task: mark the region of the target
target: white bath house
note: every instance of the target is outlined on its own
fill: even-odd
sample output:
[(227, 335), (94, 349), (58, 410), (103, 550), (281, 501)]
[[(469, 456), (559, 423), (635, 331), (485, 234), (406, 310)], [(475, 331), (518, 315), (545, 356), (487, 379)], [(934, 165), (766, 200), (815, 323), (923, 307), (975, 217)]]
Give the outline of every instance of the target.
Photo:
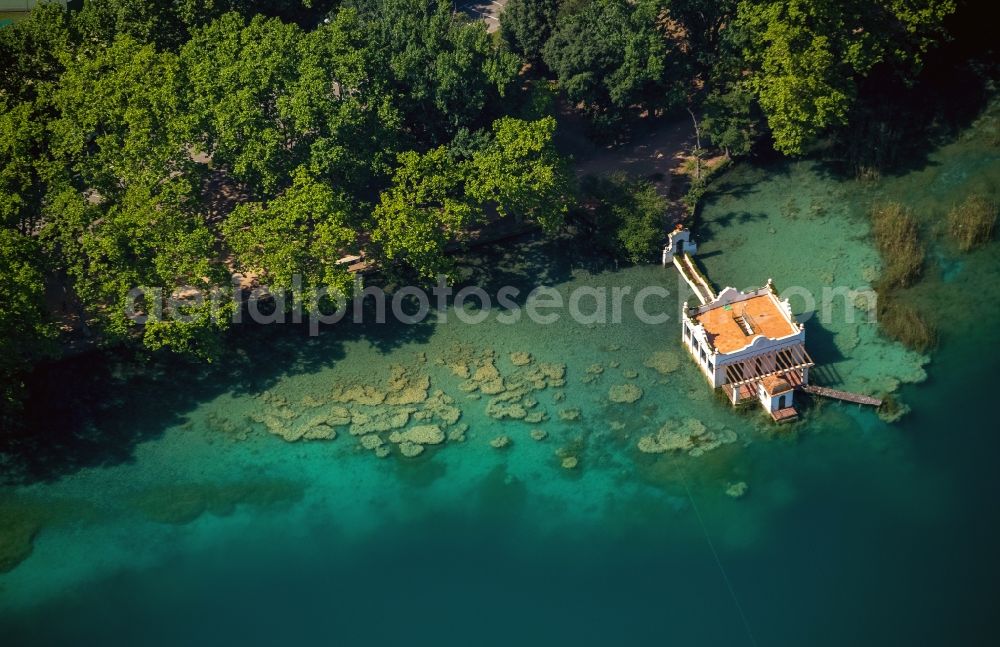
[(771, 279), (760, 289), (745, 292), (728, 286), (716, 295), (689, 255), (695, 248), (686, 229), (679, 228), (671, 234), (664, 252), (664, 264), (671, 260), (701, 302), (694, 308), (685, 303), (682, 321), (682, 342), (713, 388), (721, 388), (733, 405), (756, 399), (775, 421), (781, 422), (796, 419), (795, 389), (808, 386), (809, 370), (814, 364), (805, 347), (805, 326), (794, 319), (788, 300), (780, 299)]

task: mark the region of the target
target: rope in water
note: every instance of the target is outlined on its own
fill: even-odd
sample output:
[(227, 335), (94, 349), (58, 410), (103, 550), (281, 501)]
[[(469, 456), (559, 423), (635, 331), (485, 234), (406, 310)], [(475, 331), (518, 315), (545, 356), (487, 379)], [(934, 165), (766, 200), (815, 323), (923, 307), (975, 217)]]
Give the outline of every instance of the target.
[(694, 499), (688, 486), (687, 481), (682, 474), (681, 479), (707, 543), (714, 557), (716, 563), (740, 616), (748, 636), (750, 643), (756, 647), (758, 645), (742, 606), (740, 603), (734, 588), (711, 539), (708, 532), (699, 509)]

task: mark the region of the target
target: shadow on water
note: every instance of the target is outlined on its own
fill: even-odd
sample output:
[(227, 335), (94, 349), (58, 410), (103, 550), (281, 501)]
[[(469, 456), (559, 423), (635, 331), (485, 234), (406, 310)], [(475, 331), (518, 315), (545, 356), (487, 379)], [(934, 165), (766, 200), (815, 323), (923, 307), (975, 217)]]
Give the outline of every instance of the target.
[(948, 19), (948, 30), (955, 36), (925, 59), (922, 70), (915, 82), (909, 84), (890, 70), (877, 68), (862, 84), (859, 94), (862, 98), (854, 107), (849, 118), (850, 125), (835, 134), (831, 148), (822, 154), (815, 171), (825, 179), (839, 181), (856, 178), (860, 170), (873, 167), (881, 177), (897, 177), (940, 165), (929, 157), (933, 151), (956, 140), (988, 107), (999, 74), (993, 52), (995, 38), (978, 34), (983, 28), (975, 17), (970, 20), (974, 3), (967, 6)]
[(430, 322), (408, 325), (398, 323), (364, 326), (351, 323), (324, 330), (311, 338), (306, 324), (266, 325), (245, 324), (233, 328), (224, 339), (224, 352), (213, 364), (201, 364), (172, 356), (139, 357), (122, 350), (94, 351), (39, 367), (29, 379), (30, 397), (26, 404), (24, 429), (3, 437), (0, 454), (4, 468), (2, 479), (10, 484), (54, 480), (85, 467), (107, 466), (129, 461), (137, 444), (160, 436), (167, 428), (185, 423), (188, 414), (200, 404), (228, 392), (240, 395), (259, 393), (290, 376), (310, 373), (334, 365), (345, 356), (344, 344), (364, 340), (384, 354), (407, 343), (424, 343), (431, 333)]
[[(809, 154), (807, 161), (820, 179), (835, 182), (853, 180), (874, 169), (876, 177), (897, 177), (939, 166), (931, 157), (932, 152), (954, 141), (978, 119), (988, 112), (1000, 72), (992, 52), (994, 37), (986, 35), (974, 11), (962, 10), (949, 19), (949, 31), (961, 35), (942, 46), (926, 59), (917, 81), (908, 85), (889, 70), (876, 70), (864, 83), (859, 92), (860, 97), (849, 118), (849, 125), (839, 130)], [(787, 159), (772, 150), (763, 150), (754, 155), (754, 163), (760, 170), (760, 176), (749, 181), (742, 175), (726, 172), (713, 182), (705, 199), (706, 205), (719, 205), (720, 201), (744, 199), (759, 190), (758, 180), (788, 176), (796, 161)], [(757, 214), (734, 212), (716, 220), (716, 226), (756, 219)], [(699, 237), (707, 243), (717, 231), (699, 225)]]
[(847, 359), (835, 344), (835, 334), (821, 323), (813, 312), (808, 321), (808, 347), (810, 355), (817, 364), (809, 371), (812, 381), (824, 386), (834, 386), (842, 384), (843, 380), (836, 367), (837, 363)]
[[(345, 321), (320, 327), (319, 335), (310, 337), (308, 323), (277, 325), (242, 324), (231, 328), (225, 339), (223, 356), (211, 364), (201, 364), (170, 356), (138, 357), (121, 349), (96, 351), (40, 366), (29, 379), (31, 396), (26, 405), (24, 430), (3, 436), (0, 444), (1, 481), (8, 483), (51, 481), (86, 467), (107, 466), (131, 461), (136, 444), (159, 437), (167, 428), (183, 424), (198, 405), (226, 393), (252, 395), (268, 389), (290, 376), (308, 374), (334, 366), (345, 357), (345, 345), (362, 341), (384, 355), (410, 344), (426, 344), (434, 330), (433, 315), (418, 323), (401, 323), (389, 316), (385, 324), (374, 323), (374, 305), (368, 299), (363, 324)], [(584, 270), (595, 273), (617, 267), (610, 257), (577, 253), (579, 242), (570, 238), (549, 239), (530, 235), (470, 253), (459, 262), (468, 275), (455, 289), (474, 284), (494, 296), (501, 286), (511, 285), (520, 291), (512, 300), (522, 307), (531, 289), (540, 285), (555, 285), (570, 279), (575, 271)], [(432, 480), (437, 476), (424, 473), (423, 477)]]
[(470, 274), (456, 286), (456, 290), (466, 285), (476, 285), (492, 296), (503, 286), (511, 286), (518, 289), (518, 294), (511, 300), (523, 306), (528, 294), (535, 287), (545, 285), (550, 286), (566, 282), (572, 278), (574, 272), (585, 271), (594, 274), (620, 268), (622, 264), (584, 240), (568, 235), (555, 238), (546, 238), (530, 234), (498, 243), (496, 247), (486, 250), (477, 250), (476, 255), (463, 258), (459, 265)]

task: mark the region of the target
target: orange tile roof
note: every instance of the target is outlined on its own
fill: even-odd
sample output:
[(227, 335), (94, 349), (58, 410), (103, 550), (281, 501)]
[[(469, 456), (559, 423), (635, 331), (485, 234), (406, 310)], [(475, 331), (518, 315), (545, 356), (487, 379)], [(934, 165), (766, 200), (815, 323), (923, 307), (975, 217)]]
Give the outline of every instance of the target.
[(790, 383), (782, 377), (773, 375), (762, 378), (761, 382), (766, 392), (771, 396), (789, 391), (792, 389)]
[[(798, 332), (770, 295), (764, 294), (733, 304), (728, 309), (724, 306), (719, 306), (697, 316), (697, 321), (704, 327), (709, 342), (718, 352), (729, 353), (745, 347), (756, 336), (760, 334), (772, 339), (782, 338)], [(736, 321), (736, 317), (748, 314), (754, 325), (754, 335), (747, 335)]]

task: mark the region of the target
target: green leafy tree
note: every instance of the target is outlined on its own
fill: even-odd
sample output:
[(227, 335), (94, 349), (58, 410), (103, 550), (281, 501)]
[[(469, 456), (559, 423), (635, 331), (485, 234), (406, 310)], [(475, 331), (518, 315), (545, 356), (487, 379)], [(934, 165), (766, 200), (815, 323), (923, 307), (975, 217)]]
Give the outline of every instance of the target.
[(340, 192), (311, 176), (304, 167), (295, 172), (293, 184), (280, 196), (266, 204), (256, 203), (239, 206), (229, 217), (224, 226), (226, 241), (235, 254), (239, 268), (261, 274), (262, 281), (274, 290), (290, 290), (296, 286), (296, 274), (300, 277), (302, 287), (308, 295), (306, 306), (314, 302), (311, 296), (321, 289), (346, 295), (350, 292), (352, 278), (346, 267), (336, 262), (347, 252), (353, 250), (356, 243), (356, 232), (350, 225), (352, 218), (350, 202)]
[(536, 121), (525, 121), (505, 116), (493, 124), (493, 140), (472, 158), (473, 172), (469, 192), (481, 202), (494, 201), (501, 215), (512, 215), (538, 222), (547, 231), (553, 231), (562, 225), (572, 200), (572, 176), (566, 160), (555, 150), (552, 138), (557, 124), (552, 116)]
[(152, 45), (143, 45), (129, 36), (121, 36), (107, 47), (98, 49), (93, 56), (73, 58), (53, 90), (50, 101), (57, 114), (49, 126), (51, 133), (51, 153), (59, 164), (72, 170), (79, 188), (97, 193), (104, 200), (115, 200), (131, 183), (150, 184), (173, 173), (194, 173), (194, 168), (186, 142), (190, 124), (186, 102), (187, 82), (176, 54), (158, 52)]
[(24, 376), (34, 362), (52, 353), (55, 330), (48, 318), (44, 303), (45, 283), (41, 260), (41, 251), (35, 240), (10, 228), (2, 227), (0, 233), (0, 300), (4, 305), (0, 310), (0, 427), (6, 428), (12, 424), (25, 393)]
[(633, 180), (620, 173), (605, 177), (586, 177), (581, 188), (584, 202), (590, 205), (586, 218), (593, 231), (593, 239), (610, 251), (635, 263), (649, 262), (664, 236), (664, 219), (667, 209), (667, 202), (656, 193), (655, 187), (647, 182)]
[(43, 155), (44, 137), (44, 124), (37, 120), (32, 105), (26, 102), (22, 102), (0, 112), (0, 225), (15, 228), (23, 234), (32, 233), (39, 222), (41, 199), (44, 190), (36, 168), (36, 161)]
[[(758, 42), (764, 46), (758, 55), (753, 48), (751, 57), (760, 67), (760, 72), (751, 82), (768, 120), (777, 150), (789, 154), (801, 154), (806, 144), (830, 126), (844, 124), (855, 92), (848, 62), (841, 58), (830, 35), (816, 29), (812, 17), (813, 9), (829, 14), (826, 3), (810, 2), (775, 3), (764, 5), (741, 4), (740, 19), (746, 21), (750, 31), (756, 34), (755, 46)], [(833, 18), (828, 15), (821, 15), (816, 18)]]
[(625, 0), (591, 0), (577, 10), (560, 12), (554, 32), (543, 49), (544, 60), (557, 76), (562, 89), (572, 102), (585, 104), (595, 119), (609, 121), (621, 120), (633, 107), (641, 109), (671, 108), (681, 104), (684, 98), (684, 74), (669, 61), (670, 44), (657, 22), (660, 12), (659, 3), (651, 0), (630, 3)]
[(727, 59), (733, 52), (725, 46), (733, 33), (732, 26), (739, 0), (671, 0), (664, 4), (664, 12), (661, 17), (661, 23), (669, 37), (676, 44), (676, 52), (690, 60), (692, 76), (703, 80), (711, 76), (719, 64), (725, 64)]
[(739, 5), (734, 28), (746, 32), (744, 55), (753, 72), (749, 82), (767, 119), (777, 150), (787, 154), (801, 154), (811, 142), (828, 129), (845, 123), (857, 94), (857, 82), (879, 65), (911, 74), (918, 67), (929, 48), (943, 33), (943, 20), (956, 9), (953, 0), (922, 0), (916, 3), (898, 0), (831, 2), (824, 0), (775, 0), (760, 2), (743, 1)]
[(5, 102), (13, 103), (19, 100), (32, 101), (38, 98), (40, 89), (57, 80), (63, 69), (62, 57), (75, 48), (75, 39), (69, 14), (59, 5), (45, 3), (37, 6), (22, 20), (0, 29), (0, 106)]
[(462, 128), (475, 130), (490, 122), (502, 111), (504, 98), (515, 81), (520, 64), (516, 56), (497, 47), (482, 21), (473, 22), (453, 13), (452, 3), (445, 0), (362, 0), (357, 3), (369, 32), (372, 45), (383, 57), (382, 63), (408, 133), (417, 145), (430, 147), (444, 144)]
[[(159, 2), (155, 0), (86, 0), (82, 9), (74, 18), (75, 25), (85, 40), (94, 43), (110, 44), (119, 36), (125, 35), (143, 44), (153, 44), (162, 49), (176, 48), (187, 36), (186, 29), (176, 12), (174, 2)], [(200, 2), (202, 11), (208, 10), (213, 3), (209, 2)]]
[(197, 143), (210, 155), (215, 164), (229, 170), (235, 178), (266, 196), (278, 192), (305, 157), (304, 142), (292, 123), (282, 117), (291, 89), (298, 77), (298, 54), (302, 36), (300, 28), (274, 19), (255, 18), (248, 24), (237, 14), (229, 13), (196, 32), (183, 48), (181, 55), (191, 85), (192, 111), (197, 121), (195, 133), (200, 139)]
[(164, 299), (194, 287), (204, 292), (229, 282), (217, 254), (215, 237), (206, 224), (201, 205), (201, 168), (192, 161), (187, 137), (192, 130), (187, 108), (187, 81), (177, 56), (123, 34), (106, 46), (98, 45), (91, 56), (67, 58), (66, 68), (48, 99), (55, 116), (49, 125), (51, 163), (43, 170), (47, 185), (42, 236), (62, 266), (86, 312), (109, 343), (140, 338), (149, 349), (165, 348), (207, 355), (216, 332), (225, 325), (225, 317), (215, 320), (206, 315), (209, 305), (184, 304), (183, 311), (192, 316), (169, 318), (157, 312), (163, 300), (152, 298), (139, 306), (150, 319), (141, 329), (129, 309), (134, 288), (158, 289)]
[(280, 18), (287, 22), (300, 20), (304, 23), (314, 22), (316, 15), (329, 7), (333, 0), (170, 0), (86, 0), (74, 21), (87, 41), (110, 43), (120, 35), (127, 35), (144, 44), (154, 44), (158, 49), (175, 51), (189, 39), (193, 31), (217, 19), (225, 13), (234, 12), (247, 19), (259, 15)]
[(559, 8), (559, 0), (509, 0), (500, 16), (500, 26), (502, 36), (509, 49), (530, 63), (536, 64), (542, 61), (542, 51), (553, 30)]
[(405, 263), (425, 279), (451, 270), (452, 262), (445, 252), (447, 244), (463, 229), (482, 220), (486, 203), (494, 204), (501, 217), (510, 215), (536, 221), (547, 231), (554, 231), (562, 224), (573, 197), (571, 174), (565, 161), (554, 149), (552, 137), (556, 124), (552, 116), (532, 122), (505, 117), (494, 123), (492, 137), (488, 142), (477, 141), (469, 146), (470, 156), (463, 159), (459, 150), (439, 147), (422, 155), (413, 151), (402, 154), (391, 186), (382, 193), (374, 212), (372, 238), (387, 260)]
[(444, 251), (451, 237), (481, 217), (481, 211), (467, 199), (465, 187), (467, 165), (456, 164), (446, 147), (438, 147), (422, 155), (412, 151), (400, 154), (399, 164), (390, 187), (382, 193), (373, 215), (372, 241), (379, 246), (381, 254), (386, 260), (406, 263), (423, 278), (431, 279), (452, 269), (453, 262)]
[(708, 95), (703, 105), (704, 115), (700, 127), (714, 145), (724, 150), (726, 154), (740, 156), (748, 154), (760, 133), (760, 119), (754, 91), (744, 83), (737, 82), (729, 86), (717, 89)]
[(647, 182), (635, 182), (628, 186), (628, 197), (624, 204), (613, 206), (613, 212), (619, 222), (616, 238), (626, 257), (631, 261), (637, 263), (648, 262), (654, 255), (663, 237), (664, 229), (663, 225), (667, 207), (666, 201), (656, 193), (655, 187)]
[[(138, 323), (128, 308), (135, 303), (131, 291), (141, 288), (159, 290), (162, 298), (138, 304), (143, 313), (153, 314), (161, 300), (192, 288), (206, 294), (216, 287), (228, 285), (228, 276), (217, 255), (214, 236), (205, 223), (196, 198), (196, 187), (186, 178), (180, 176), (148, 184), (132, 183), (116, 202), (96, 202), (67, 184), (53, 187), (47, 197), (45, 238), (53, 252), (62, 258), (67, 273), (88, 314), (109, 342), (126, 341), (133, 338)], [(178, 332), (186, 327), (200, 329), (175, 337), (181, 344), (177, 350), (188, 350), (192, 338), (208, 339), (226, 323), (224, 313), (219, 321), (196, 318), (189, 322), (179, 322), (169, 327)], [(154, 336), (154, 325), (143, 328), (144, 341), (156, 340), (153, 348), (169, 346), (172, 338), (161, 331)]]
[(380, 55), (364, 38), (364, 30), (357, 12), (352, 9), (342, 9), (327, 23), (306, 34), (301, 43), (296, 79), (290, 86), (288, 97), (279, 104), (280, 118), (288, 122), (302, 142), (310, 172), (317, 177), (326, 179), (353, 196), (368, 198), (372, 185), (381, 185), (389, 176), (402, 143), (400, 132), (403, 127), (401, 116), (384, 75), (376, 72), (381, 67)]
[(248, 25), (236, 14), (228, 14), (195, 33), (182, 50), (182, 62), (191, 81), (192, 110), (195, 121), (192, 139), (211, 156), (214, 163), (226, 170), (262, 198), (276, 197), (287, 187), (297, 166), (307, 165), (315, 176), (324, 177), (359, 195), (389, 174), (392, 160), (399, 149), (400, 115), (377, 49), (365, 40), (365, 28), (354, 10), (343, 9), (328, 23), (308, 33), (275, 19), (254, 18)]

